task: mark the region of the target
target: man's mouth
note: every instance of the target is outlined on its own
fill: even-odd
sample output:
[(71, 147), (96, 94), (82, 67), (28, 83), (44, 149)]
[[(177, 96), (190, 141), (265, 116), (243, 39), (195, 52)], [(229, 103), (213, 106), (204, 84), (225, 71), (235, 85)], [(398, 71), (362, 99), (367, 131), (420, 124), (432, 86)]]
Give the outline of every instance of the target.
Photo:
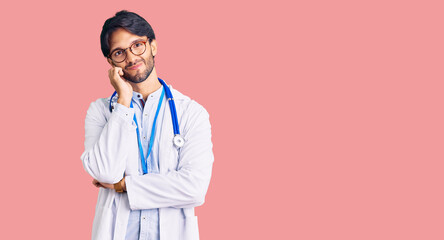
[(142, 62), (139, 62), (139, 63), (128, 68), (128, 69), (132, 70), (136, 70), (137, 69), (141, 66), (142, 66)]

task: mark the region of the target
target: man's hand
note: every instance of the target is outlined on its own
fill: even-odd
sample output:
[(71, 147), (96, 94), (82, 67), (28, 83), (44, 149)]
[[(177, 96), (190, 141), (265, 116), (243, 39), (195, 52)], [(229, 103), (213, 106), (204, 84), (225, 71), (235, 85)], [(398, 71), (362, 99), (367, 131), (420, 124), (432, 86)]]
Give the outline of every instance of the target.
[[(93, 179), (92, 183), (94, 183), (92, 184), (98, 188), (101, 187), (111, 189), (115, 189), (113, 184), (102, 183), (98, 181), (95, 179)], [(118, 183), (122, 184), (123, 190), (126, 191), (126, 187), (125, 178), (124, 178)]]
[(95, 179), (93, 179), (93, 182), (92, 182), (94, 186), (98, 187), (97, 188), (101, 187), (110, 189), (114, 189), (114, 185), (112, 184), (102, 183), (98, 181)]
[(130, 107), (130, 103), (132, 98), (133, 93), (133, 89), (130, 83), (125, 79), (120, 76), (124, 75), (122, 68), (116, 66), (109, 69), (109, 78), (112, 85), (116, 91), (119, 97), (118, 102), (119, 103), (128, 107)]

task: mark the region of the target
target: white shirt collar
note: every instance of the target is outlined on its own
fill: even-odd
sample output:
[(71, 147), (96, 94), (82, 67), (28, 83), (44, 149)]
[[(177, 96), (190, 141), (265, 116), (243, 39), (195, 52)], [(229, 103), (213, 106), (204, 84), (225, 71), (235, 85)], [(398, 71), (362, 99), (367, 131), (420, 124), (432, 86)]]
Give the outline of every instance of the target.
[[(161, 92), (162, 94), (163, 86), (161, 86), (161, 87), (152, 93), (147, 97), (150, 99), (156, 99), (160, 98)], [(142, 99), (143, 101), (143, 95), (141, 93), (134, 91), (133, 92), (133, 98), (134, 100), (138, 100)]]

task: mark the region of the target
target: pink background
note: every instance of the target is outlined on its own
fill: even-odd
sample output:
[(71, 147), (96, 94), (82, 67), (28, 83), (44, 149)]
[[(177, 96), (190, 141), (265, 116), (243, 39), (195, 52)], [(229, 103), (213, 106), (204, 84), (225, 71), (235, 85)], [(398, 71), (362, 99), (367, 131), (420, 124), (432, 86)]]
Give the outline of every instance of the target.
[(1, 43), (2, 161), (0, 213), (2, 239), (89, 239), (98, 189), (91, 184), (91, 178), (83, 169), (80, 158), (83, 151), (84, 120), (89, 103), (98, 98), (109, 96), (113, 91), (107, 76), (108, 65), (100, 51), (99, 35), (104, 21), (122, 8), (137, 12), (151, 23), (157, 36), (159, 51), (155, 61), (158, 75), (179, 90), (199, 102), (211, 113), (215, 161), (212, 181), (204, 205), (196, 209), (199, 220), (201, 239), (351, 239), (444, 239), (443, 148), (443, 113), (444, 61), (443, 6), (440, 1), (227, 1), (11, 1), (1, 3)]

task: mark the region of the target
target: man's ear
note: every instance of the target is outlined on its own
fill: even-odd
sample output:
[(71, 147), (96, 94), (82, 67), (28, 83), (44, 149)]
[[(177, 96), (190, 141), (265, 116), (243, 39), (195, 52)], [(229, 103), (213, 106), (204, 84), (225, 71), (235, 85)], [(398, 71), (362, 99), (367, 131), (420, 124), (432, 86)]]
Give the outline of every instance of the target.
[(109, 58), (107, 58), (108, 63), (113, 67), (115, 67), (115, 65), (113, 61)]
[(153, 57), (154, 56), (158, 55), (157, 54), (157, 41), (154, 39), (153, 38), (150, 44), (151, 49)]

